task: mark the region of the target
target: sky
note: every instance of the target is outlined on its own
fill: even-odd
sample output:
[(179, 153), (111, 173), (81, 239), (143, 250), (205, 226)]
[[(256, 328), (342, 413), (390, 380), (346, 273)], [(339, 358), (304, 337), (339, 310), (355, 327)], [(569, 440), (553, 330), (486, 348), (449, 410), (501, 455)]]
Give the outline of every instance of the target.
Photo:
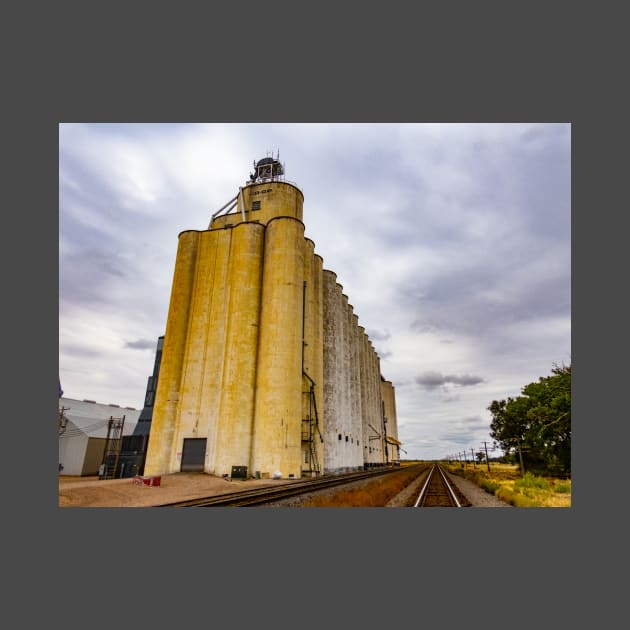
[(571, 364), (571, 127), (570, 123), (250, 124), (174, 124), (63, 123), (59, 125), (59, 378), (65, 397), (142, 408), (148, 376), (152, 373), (158, 336), (164, 335), (179, 232), (207, 229), (211, 216), (226, 204), (248, 180), (255, 161), (272, 154), (285, 165), (285, 178), (303, 191), (305, 236), (312, 239), (326, 269), (333, 270), (379, 355), (382, 375), (394, 385), (403, 459), (439, 459), (478, 452), (486, 442), (490, 456), (502, 454), (491, 450), (489, 403), (520, 395), (524, 386), (550, 374), (554, 366)]

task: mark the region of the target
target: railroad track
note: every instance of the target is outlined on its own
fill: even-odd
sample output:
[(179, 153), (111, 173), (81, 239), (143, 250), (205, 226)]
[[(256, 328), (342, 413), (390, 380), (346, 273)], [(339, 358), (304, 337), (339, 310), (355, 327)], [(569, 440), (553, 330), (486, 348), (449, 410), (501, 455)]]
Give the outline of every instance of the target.
[(200, 498), (162, 504), (156, 507), (236, 507), (260, 505), (303, 494), (380, 476), (400, 471), (400, 467), (393, 467), (347, 474), (326, 476), (318, 478), (292, 482), (278, 487), (266, 487), (227, 493)]
[(435, 463), (430, 470), (424, 483), (414, 507), (469, 507), (471, 504), (466, 498), (450, 481), (440, 466)]

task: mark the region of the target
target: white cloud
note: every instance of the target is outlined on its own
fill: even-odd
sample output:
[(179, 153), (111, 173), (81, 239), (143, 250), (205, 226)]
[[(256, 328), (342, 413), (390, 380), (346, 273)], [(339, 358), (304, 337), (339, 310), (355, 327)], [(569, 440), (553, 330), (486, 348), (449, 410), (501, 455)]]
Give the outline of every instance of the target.
[[(233, 196), (250, 175), (253, 161), (279, 149), (287, 177), (303, 191), (305, 231), (327, 268), (335, 271), (363, 327), (372, 331), (384, 375), (396, 387), (399, 435), (410, 457), (438, 457), (488, 438), (490, 401), (518, 394), (523, 385), (551, 372), (553, 362), (570, 362), (570, 126), (553, 124), (441, 124), (324, 124), (60, 125), (60, 376), (66, 395), (140, 407), (155, 352), (140, 346), (164, 333), (178, 234), (185, 229), (206, 229), (211, 215)], [(414, 379), (432, 371), (444, 380), (437, 388), (422, 388)]]

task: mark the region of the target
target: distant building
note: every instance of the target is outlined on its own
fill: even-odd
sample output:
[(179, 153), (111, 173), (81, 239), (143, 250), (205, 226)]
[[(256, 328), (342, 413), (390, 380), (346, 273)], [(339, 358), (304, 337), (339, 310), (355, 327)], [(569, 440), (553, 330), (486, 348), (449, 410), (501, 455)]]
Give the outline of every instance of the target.
[(129, 477), (143, 474), (154, 406), (164, 341), (164, 336), (160, 336), (157, 342), (153, 372), (148, 378), (143, 408), (141, 412), (132, 435), (123, 437), (119, 459), (119, 476)]
[(133, 408), (110, 404), (101, 404), (94, 401), (59, 397), (59, 473), (65, 475), (88, 476), (98, 475), (108, 441), (108, 432), (111, 440), (115, 433), (109, 430), (111, 420), (122, 429), (121, 438), (132, 435), (138, 421), (140, 412)]

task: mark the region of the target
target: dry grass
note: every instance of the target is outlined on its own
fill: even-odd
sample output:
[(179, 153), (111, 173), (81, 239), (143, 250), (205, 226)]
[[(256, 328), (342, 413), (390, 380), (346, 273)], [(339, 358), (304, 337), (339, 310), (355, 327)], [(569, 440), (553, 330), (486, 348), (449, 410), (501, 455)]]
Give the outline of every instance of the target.
[(342, 489), (317, 496), (307, 503), (303, 504), (304, 507), (383, 507), (419, 475), (420, 469), (414, 466), (413, 468), (403, 465), (400, 470), (385, 475), (355, 489)]
[(521, 477), (518, 466), (506, 464), (491, 463), (489, 473), (485, 464), (475, 466), (449, 465), (450, 470), (473, 482), (498, 498), (516, 507), (571, 507), (571, 481), (552, 477), (542, 477), (527, 473)]

